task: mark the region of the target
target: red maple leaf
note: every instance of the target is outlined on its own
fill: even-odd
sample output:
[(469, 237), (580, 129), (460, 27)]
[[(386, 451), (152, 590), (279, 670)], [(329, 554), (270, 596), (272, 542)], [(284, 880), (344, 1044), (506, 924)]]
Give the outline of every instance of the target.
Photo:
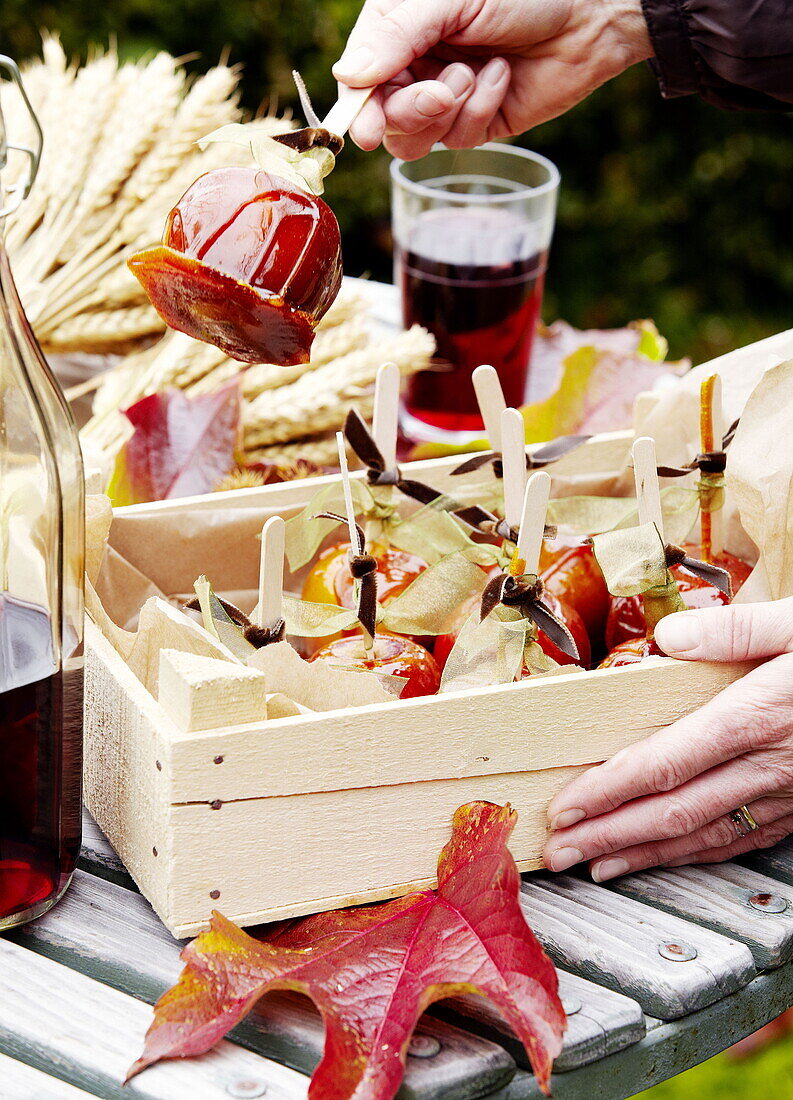
[(178, 389), (171, 389), (145, 397), (124, 411), (135, 430), (118, 455), (108, 494), (116, 506), (202, 494), (214, 490), (225, 475), (235, 467), (241, 412), (239, 385), (235, 380), (215, 392), (191, 398)]
[(519, 903), (519, 874), (506, 845), (518, 816), (509, 807), (474, 801), (455, 811), (452, 837), (439, 856), (437, 891), (425, 891), (382, 904), (321, 914), (278, 926), (256, 940), (215, 912), (210, 927), (182, 952), (186, 966), (177, 984), (159, 999), (141, 1058), (131, 1068), (130, 1077), (158, 1060), (204, 1054), (251, 1010), (267, 990), (292, 989), (308, 995), (317, 1005), (326, 1025), (325, 1050), (309, 1087), (309, 1100), (391, 1100), (402, 1081), (407, 1046), (420, 1015), (435, 1000), (473, 992), (489, 997), (524, 1044), (541, 1088), (547, 1093), (552, 1064), (561, 1047), (566, 1018), (558, 997), (556, 971), (525, 922)]

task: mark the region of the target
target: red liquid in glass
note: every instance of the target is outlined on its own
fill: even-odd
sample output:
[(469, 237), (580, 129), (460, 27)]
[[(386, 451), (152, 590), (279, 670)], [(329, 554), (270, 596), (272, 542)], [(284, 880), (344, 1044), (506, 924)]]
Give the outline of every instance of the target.
[(65, 673), (58, 671), (53, 657), (50, 620), (44, 610), (0, 594), (0, 927), (17, 916), (42, 912), (64, 891), (76, 864), (80, 843), (81, 768), (82, 754), (82, 667)]
[(421, 372), (410, 379), (406, 399), (407, 410), (413, 416), (445, 431), (481, 431), (483, 427), (471, 379), (472, 369), (485, 362), (497, 368), (508, 406), (523, 404), (532, 343), (540, 313), (547, 253), (536, 250), (534, 225), (518, 215), (497, 210), (434, 211), (421, 215), (413, 226), (408, 247), (397, 249), (397, 269), (400, 273), (404, 325), (419, 324), (431, 330), (438, 344), (437, 357), (451, 364), (451, 368)]

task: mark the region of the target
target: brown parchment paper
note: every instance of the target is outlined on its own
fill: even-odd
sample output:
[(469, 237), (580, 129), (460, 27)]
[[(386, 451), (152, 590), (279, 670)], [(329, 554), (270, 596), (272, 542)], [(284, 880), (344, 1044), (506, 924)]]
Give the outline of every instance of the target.
[(737, 432), (730, 448), (726, 474), (727, 492), (739, 510), (743, 527), (759, 551), (758, 564), (736, 599), (742, 602), (782, 598), (793, 594), (793, 358), (767, 370), (746, 403)]

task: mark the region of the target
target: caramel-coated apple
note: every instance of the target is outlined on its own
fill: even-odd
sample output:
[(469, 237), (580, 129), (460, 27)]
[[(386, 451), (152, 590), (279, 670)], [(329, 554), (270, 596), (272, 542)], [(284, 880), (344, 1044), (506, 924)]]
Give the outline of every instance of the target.
[[(574, 639), (579, 650), (579, 660), (575, 661), (570, 655), (563, 652), (542, 631), (538, 631), (538, 643), (545, 653), (560, 665), (578, 664), (586, 668), (590, 665), (591, 657), (589, 636), (580, 615), (570, 606), (549, 592), (545, 592), (543, 602), (547, 605), (557, 618), (564, 622)], [(480, 604), (480, 597), (476, 597), (467, 602), (461, 609), (459, 625), (456, 631), (438, 637), (433, 648), (433, 653), (438, 666), (443, 669), (460, 630), (472, 612)]]
[(167, 326), (214, 345), (231, 357), (244, 362), (291, 365), (308, 362), (315, 327), (337, 295), (343, 277), (339, 226), (329, 206), (321, 199), (263, 171), (244, 167), (225, 167), (204, 174), (191, 185), (168, 216), (162, 245), (133, 254), (128, 264)]
[(602, 574), (596, 562), (591, 544), (578, 541), (574, 545), (565, 544), (553, 548), (544, 543), (540, 561), (540, 574), (547, 591), (560, 599), (569, 607), (576, 611), (583, 621), (590, 638), (592, 650), (602, 651), (607, 618), (609, 613), (611, 599)]
[[(320, 553), (305, 579), (302, 591), (302, 599), (322, 603), (334, 603), (350, 609), (355, 609), (354, 584), (349, 565), (350, 543), (331, 545)], [(378, 602), (384, 604), (399, 595), (423, 572), (428, 568), (427, 562), (417, 555), (376, 542), (369, 551), (377, 564), (377, 588)]]
[[(614, 597), (611, 601), (606, 629), (606, 646), (610, 652), (627, 640), (644, 638), (647, 631), (641, 597)], [(683, 565), (674, 565), (671, 569), (686, 608), (693, 609), (724, 605), (730, 602), (727, 595), (705, 580), (695, 575)], [(751, 567), (732, 554), (725, 552), (715, 558), (713, 563), (730, 573), (733, 596), (737, 593), (751, 572)], [(698, 547), (686, 545), (685, 549), (692, 557), (699, 553)]]
[(433, 657), (426, 649), (407, 637), (377, 633), (371, 652), (365, 649), (363, 637), (359, 635), (336, 639), (313, 655), (311, 662), (324, 660), (342, 667), (351, 667), (403, 678), (407, 681), (398, 698), (406, 699), (435, 694), (440, 686), (440, 670)]

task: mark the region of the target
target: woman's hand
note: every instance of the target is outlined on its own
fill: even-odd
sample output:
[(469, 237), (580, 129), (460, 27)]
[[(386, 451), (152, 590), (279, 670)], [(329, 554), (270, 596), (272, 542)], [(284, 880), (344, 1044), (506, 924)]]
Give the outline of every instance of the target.
[(382, 141), (393, 155), (410, 160), (426, 154), (437, 141), (451, 148), (469, 147), (524, 131), (571, 108), (601, 84), (652, 53), (640, 0), (366, 0), (343, 55), (332, 70), (338, 81), (353, 88), (379, 87), (351, 127), (351, 136), (363, 149), (373, 149)]
[[(665, 653), (682, 659), (728, 661), (774, 657), (732, 684), (702, 708), (582, 774), (555, 797), (549, 808), (550, 835), (544, 854), (546, 865), (556, 872), (588, 860), (593, 879), (599, 882), (644, 868), (726, 860), (751, 849), (771, 846), (793, 831), (793, 597), (767, 604), (739, 605), (678, 613), (659, 622), (655, 638)], [(745, 804), (759, 827), (742, 838), (728, 814)]]

